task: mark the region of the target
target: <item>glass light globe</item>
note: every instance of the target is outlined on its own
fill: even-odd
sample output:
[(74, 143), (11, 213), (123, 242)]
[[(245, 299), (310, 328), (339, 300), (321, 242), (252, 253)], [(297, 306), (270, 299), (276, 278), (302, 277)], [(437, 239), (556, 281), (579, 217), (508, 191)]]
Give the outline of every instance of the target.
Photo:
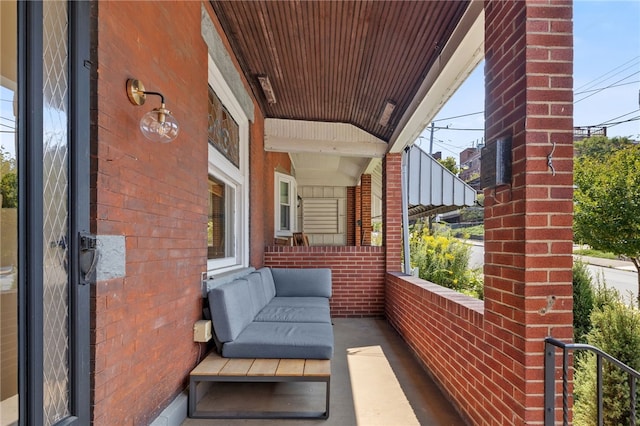
[(168, 143), (174, 140), (177, 136), (179, 132), (179, 126), (176, 120), (171, 113), (171, 112), (165, 109), (164, 104), (159, 108), (153, 109), (145, 114), (140, 121), (140, 129), (144, 136), (150, 140), (155, 142)]

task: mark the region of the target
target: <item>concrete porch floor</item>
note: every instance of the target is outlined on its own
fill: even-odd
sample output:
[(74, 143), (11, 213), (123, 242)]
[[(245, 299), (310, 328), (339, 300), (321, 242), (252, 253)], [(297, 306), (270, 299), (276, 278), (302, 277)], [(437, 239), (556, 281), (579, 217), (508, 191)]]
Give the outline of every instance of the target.
[[(253, 425), (298, 425), (357, 426), (465, 425), (464, 421), (417, 361), (401, 338), (384, 319), (334, 319), (335, 350), (332, 366), (330, 416), (328, 420), (310, 420), (188, 419), (183, 422), (182, 426)], [(198, 405), (199, 409), (212, 410), (222, 407), (229, 409), (284, 410), (322, 410), (324, 406), (324, 385), (315, 383), (215, 383)]]

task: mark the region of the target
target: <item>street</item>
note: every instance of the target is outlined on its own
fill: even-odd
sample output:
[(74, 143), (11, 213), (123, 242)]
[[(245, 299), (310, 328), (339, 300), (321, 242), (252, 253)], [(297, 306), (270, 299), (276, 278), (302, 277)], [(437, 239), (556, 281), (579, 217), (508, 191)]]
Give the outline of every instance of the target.
[(591, 273), (594, 283), (595, 283), (598, 276), (602, 277), (607, 286), (615, 288), (619, 291), (625, 302), (631, 301), (636, 301), (638, 288), (637, 275), (635, 272), (610, 268), (592, 265), (588, 265), (588, 268)]
[[(638, 287), (637, 275), (634, 271), (630, 271), (592, 265), (587, 265), (592, 276), (594, 284), (596, 283), (596, 277), (602, 277), (608, 287), (612, 287), (618, 290), (625, 301), (636, 300)], [(471, 252), (469, 264), (470, 268), (477, 268), (482, 266), (484, 262), (484, 247), (481, 242), (475, 241), (471, 245)]]

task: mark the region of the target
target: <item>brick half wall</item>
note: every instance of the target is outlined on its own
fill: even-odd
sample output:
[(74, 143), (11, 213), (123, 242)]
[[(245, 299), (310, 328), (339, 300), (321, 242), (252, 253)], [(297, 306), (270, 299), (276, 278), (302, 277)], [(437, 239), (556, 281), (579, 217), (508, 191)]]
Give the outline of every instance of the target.
[(396, 272), (387, 273), (385, 313), (389, 322), (400, 334), (419, 360), (439, 384), (456, 406), (460, 408), (461, 414), (471, 420), (469, 424), (508, 424), (507, 415), (513, 411), (499, 399), (499, 388), (508, 385), (510, 372), (503, 371), (502, 364), (493, 357), (502, 355), (493, 353), (484, 342), (487, 338), (484, 328), (484, 302), (421, 279)]
[(265, 255), (264, 262), (265, 266), (283, 268), (330, 268), (332, 272), (332, 284), (331, 313), (332, 317), (382, 317), (384, 313), (385, 293), (384, 289), (385, 271), (385, 251), (383, 247), (300, 247), (277, 246), (265, 248)]

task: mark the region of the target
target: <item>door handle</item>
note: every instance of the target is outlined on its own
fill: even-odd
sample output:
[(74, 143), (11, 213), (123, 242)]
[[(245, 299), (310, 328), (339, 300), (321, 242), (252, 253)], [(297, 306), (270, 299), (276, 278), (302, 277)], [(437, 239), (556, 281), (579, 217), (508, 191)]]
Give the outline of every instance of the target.
[(95, 235), (87, 233), (79, 232), (79, 239), (78, 261), (79, 267), (79, 280), (81, 285), (85, 285), (91, 283), (94, 278), (94, 274), (98, 258), (97, 243), (97, 239)]

